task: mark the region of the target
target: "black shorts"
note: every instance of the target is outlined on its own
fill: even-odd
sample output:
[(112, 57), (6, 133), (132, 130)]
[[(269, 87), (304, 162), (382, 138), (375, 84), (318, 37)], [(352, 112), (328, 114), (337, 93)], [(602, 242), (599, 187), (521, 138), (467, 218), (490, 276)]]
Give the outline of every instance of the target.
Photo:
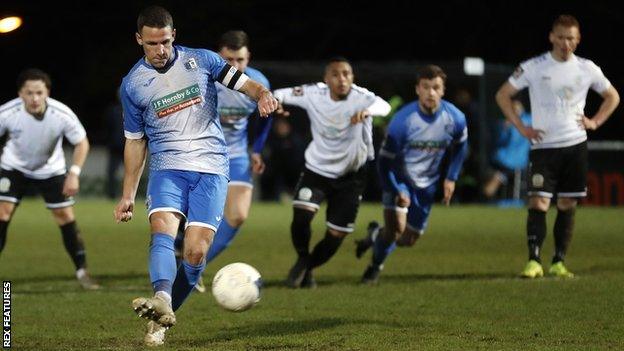
[(306, 168), (302, 173), (295, 189), (295, 197), (293, 203), (294, 206), (301, 205), (314, 208), (318, 210), (322, 201), (326, 199), (328, 203), (326, 215), (326, 223), (329, 228), (344, 232), (351, 233), (354, 229), (354, 224), (365, 187), (366, 181), (367, 167), (363, 166), (358, 171), (350, 173), (337, 179), (328, 178), (313, 172)]
[(46, 207), (50, 209), (62, 208), (72, 206), (75, 202), (72, 197), (67, 197), (62, 194), (65, 179), (65, 175), (54, 176), (46, 179), (34, 179), (26, 177), (22, 172), (14, 170), (10, 170), (0, 169), (0, 201), (9, 202), (18, 204), (28, 188), (33, 188), (42, 195), (46, 203)]
[(586, 197), (587, 189), (586, 185), (588, 168), (587, 143), (583, 142), (579, 144), (563, 148), (537, 149), (531, 150), (529, 156), (528, 195), (552, 198), (555, 193), (557, 197), (574, 198)]

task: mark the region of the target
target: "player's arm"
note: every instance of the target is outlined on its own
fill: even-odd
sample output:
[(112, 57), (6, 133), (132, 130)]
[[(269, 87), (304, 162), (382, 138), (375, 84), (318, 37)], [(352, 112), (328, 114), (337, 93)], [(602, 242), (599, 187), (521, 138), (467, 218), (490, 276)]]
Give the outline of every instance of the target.
[(514, 110), (512, 98), (520, 91), (514, 87), (508, 80), (499, 89), (496, 94), (496, 101), (507, 120), (514, 125), (517, 130), (525, 137), (530, 140), (541, 141), (543, 132), (542, 130), (533, 129), (532, 127), (524, 125), (519, 117)]
[(458, 143), (452, 144), (450, 151), (450, 161), (446, 177), (444, 181), (443, 188), (444, 192), (443, 197), (443, 203), (448, 206), (449, 204), (455, 189), (455, 185), (457, 180), (464, 161), (467, 155), (468, 148), (467, 139), (463, 141)]
[(273, 94), (278, 101), (279, 105), (276, 111), (276, 115), (280, 117), (286, 117), (290, 116), (290, 112), (284, 109), (284, 105), (291, 105), (299, 107), (305, 109), (307, 108), (307, 94), (305, 94), (305, 88), (302, 86), (296, 86), (294, 87), (282, 88), (274, 90)]
[(261, 154), (269, 134), (272, 124), (272, 117), (270, 116), (266, 118), (257, 119), (255, 140), (253, 146), (253, 151), (251, 155), (251, 165), (252, 171), (256, 174), (262, 174), (265, 169), (265, 164), (262, 158)]
[(90, 145), (87, 137), (85, 137), (74, 146), (73, 154), (72, 158), (73, 162), (65, 179), (63, 190), (63, 194), (66, 196), (73, 196), (78, 193), (79, 187), (79, 177), (82, 168), (86, 160), (90, 147)]
[(591, 118), (585, 117), (587, 116), (582, 116), (582, 121), (584, 129), (592, 130), (596, 130), (606, 122), (619, 104), (620, 100), (620, 96), (616, 89), (612, 86), (611, 86), (601, 93), (603, 100), (596, 114)]
[(268, 89), (261, 84), (251, 79), (247, 79), (238, 91), (243, 93), (251, 98), (257, 102), (258, 113), (262, 117), (267, 117), (271, 113), (275, 111), (278, 107), (278, 102)]
[(391, 110), (390, 104), (383, 99), (375, 95), (374, 102), (365, 109), (354, 114), (351, 118), (351, 123), (356, 124), (362, 122), (366, 118), (370, 116), (384, 116), (388, 115)]
[(122, 197), (114, 211), (115, 218), (118, 223), (121, 221), (125, 222), (130, 220), (132, 216), (135, 198), (138, 187), (145, 163), (147, 151), (146, 139), (127, 139), (125, 143), (124, 154), (124, 172)]

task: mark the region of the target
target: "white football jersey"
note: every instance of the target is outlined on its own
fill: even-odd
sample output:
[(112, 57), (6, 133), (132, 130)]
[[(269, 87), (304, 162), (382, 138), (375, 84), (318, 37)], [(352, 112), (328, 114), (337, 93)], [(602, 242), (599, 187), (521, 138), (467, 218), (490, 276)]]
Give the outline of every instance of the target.
[(609, 88), (611, 84), (598, 66), (591, 61), (574, 55), (568, 60), (564, 62), (555, 61), (550, 51), (523, 62), (509, 79), (510, 84), (518, 90), (528, 87), (531, 105), (532, 123), (533, 128), (544, 130), (543, 140), (532, 145), (532, 149), (565, 147), (575, 145), (588, 139), (586, 132), (579, 124), (585, 108), (587, 93), (590, 88), (600, 94)]
[(298, 106), (306, 110), (309, 117), (313, 139), (308, 146), (305, 152), (305, 158), (306, 168), (316, 173), (329, 178), (337, 178), (360, 168), (369, 160), (374, 158), (374, 153), (372, 141), (372, 118), (366, 118), (363, 122), (352, 125), (350, 119), (355, 113), (367, 109), (374, 116), (386, 116), (391, 109), (389, 104), (371, 92), (354, 84), (350, 92), (345, 100), (335, 101), (331, 99), (328, 86), (324, 82), (296, 87), (279, 89), (274, 92), (274, 96), (283, 104)]
[(71, 109), (59, 101), (50, 98), (46, 100), (47, 108), (41, 120), (37, 119), (26, 111), (22, 98), (16, 98), (1, 106), (0, 107), (0, 135), (8, 134), (8, 138), (0, 160), (0, 168), (7, 170), (16, 170), (21, 172), (27, 177), (35, 179), (45, 179), (66, 173), (66, 165), (62, 145), (63, 136), (67, 138), (70, 143), (75, 145), (86, 137), (85, 129)]

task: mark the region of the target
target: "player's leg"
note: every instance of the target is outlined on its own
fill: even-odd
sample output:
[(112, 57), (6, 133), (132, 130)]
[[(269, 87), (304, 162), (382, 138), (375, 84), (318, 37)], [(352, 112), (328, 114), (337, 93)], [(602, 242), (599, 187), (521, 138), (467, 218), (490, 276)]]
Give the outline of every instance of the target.
[(541, 260), (541, 248), (546, 236), (546, 214), (550, 205), (550, 201), (553, 196), (556, 185), (556, 179), (554, 178), (555, 170), (559, 162), (555, 153), (550, 149), (530, 150), (530, 166), (528, 178), (529, 183), (528, 188), (528, 212), (526, 230), (527, 235), (528, 261), (521, 273), (520, 276), (524, 278), (535, 278), (543, 276), (543, 270)]
[(73, 198), (63, 195), (63, 189), (65, 178), (64, 174), (46, 179), (40, 180), (32, 180), (32, 182), (38, 189), (44, 198), (47, 208), (50, 210), (55, 222), (59, 227), (65, 249), (72, 260), (75, 267), (77, 280), (84, 289), (93, 290), (101, 288), (90, 276), (87, 270), (86, 252), (84, 242), (75, 219), (73, 208), (75, 202)]
[(555, 251), (549, 273), (559, 277), (570, 278), (575, 275), (566, 269), (563, 262), (573, 235), (576, 208), (578, 203), (578, 199), (586, 196), (587, 154), (587, 145), (584, 141), (583, 143), (562, 149), (561, 154), (565, 161), (562, 166), (563, 167), (558, 184), (557, 199), (557, 215), (554, 228)]
[(407, 208), (397, 207), (393, 204), (392, 208), (384, 208), (384, 227), (379, 229), (378, 235), (376, 236), (372, 245), (373, 251), (371, 262), (366, 269), (360, 281), (365, 284), (376, 284), (386, 258), (393, 252), (396, 247), (396, 241), (402, 234), (405, 231), (406, 225)]
[(302, 173), (295, 189), (295, 197), (293, 201), (293, 218), (291, 224), (291, 239), (297, 255), (297, 260), (289, 271), (286, 281), (286, 285), (292, 288), (296, 288), (300, 287), (303, 280), (310, 261), (310, 255), (309, 248), (311, 236), (311, 223), (320, 206), (325, 197), (325, 191), (327, 179), (305, 169)]
[(175, 312), (181, 306), (197, 283), (206, 265), (206, 255), (213, 241), (214, 235), (222, 220), (227, 193), (228, 180), (225, 176), (219, 175), (193, 172), (197, 178), (193, 183), (188, 199), (188, 219), (184, 242), (184, 258), (177, 272), (172, 291), (172, 306)]
[(16, 206), (16, 203), (12, 202), (4, 201), (0, 200), (0, 254), (4, 248), (6, 242), (8, 226), (9, 224)]
[(324, 237), (314, 248), (312, 252), (308, 271), (306, 275), (308, 279), (308, 284), (311, 288), (315, 286), (312, 276), (313, 269), (326, 263), (338, 250), (347, 235), (353, 232), (355, 223), (366, 181), (366, 168), (364, 166), (356, 172), (330, 182), (330, 188), (327, 192), (327, 197), (328, 203), (326, 217), (326, 221), (327, 229)]
[(176, 234), (181, 220), (188, 209), (188, 193), (191, 186), (187, 172), (171, 170), (151, 171), (147, 192), (148, 218), (150, 223), (151, 239), (149, 250), (149, 265), (150, 279), (154, 293), (152, 298), (141, 297), (134, 300), (132, 305), (136, 313), (141, 317), (152, 320), (165, 327), (169, 327), (175, 324), (176, 319), (171, 306), (173, 284), (177, 271), (174, 249), (174, 238)]
[(0, 168), (0, 254), (6, 245), (8, 227), (13, 214), (23, 195), (25, 187), (29, 182), (20, 171), (8, 171)]
[(253, 185), (252, 180), (249, 157), (245, 155), (246, 156), (230, 159), (230, 178), (224, 214), (225, 220), (221, 222), (207, 256), (207, 262), (211, 261), (226, 248), (228, 247), (236, 235), (239, 229), (248, 217), (249, 211), (251, 205)]

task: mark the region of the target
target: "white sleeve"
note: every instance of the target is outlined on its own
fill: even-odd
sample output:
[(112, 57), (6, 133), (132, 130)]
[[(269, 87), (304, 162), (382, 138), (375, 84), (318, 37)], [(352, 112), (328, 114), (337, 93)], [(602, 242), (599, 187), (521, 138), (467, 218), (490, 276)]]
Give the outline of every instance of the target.
[(528, 72), (526, 63), (521, 63), (515, 70), (511, 76), (509, 77), (508, 81), (515, 89), (519, 90), (523, 89), (529, 86), (529, 80), (530, 72)]
[(387, 116), (391, 110), (391, 106), (383, 99), (377, 96), (375, 96), (375, 100), (374, 101), (371, 105), (367, 107), (367, 109), (373, 117), (374, 116)]
[(75, 145), (81, 141), (86, 137), (86, 132), (84, 128), (78, 119), (76, 115), (72, 113), (68, 116), (70, 117), (65, 119), (65, 125), (63, 131), (64, 135), (71, 144)]
[(607, 79), (600, 68), (592, 62), (590, 65), (591, 85), (590, 84), (591, 89), (595, 91), (600, 94), (607, 90), (611, 85), (610, 81)]
[(303, 86), (297, 86), (295, 87), (278, 89), (273, 92), (274, 97), (282, 104), (298, 106), (298, 107), (305, 108), (307, 107), (307, 97)]

